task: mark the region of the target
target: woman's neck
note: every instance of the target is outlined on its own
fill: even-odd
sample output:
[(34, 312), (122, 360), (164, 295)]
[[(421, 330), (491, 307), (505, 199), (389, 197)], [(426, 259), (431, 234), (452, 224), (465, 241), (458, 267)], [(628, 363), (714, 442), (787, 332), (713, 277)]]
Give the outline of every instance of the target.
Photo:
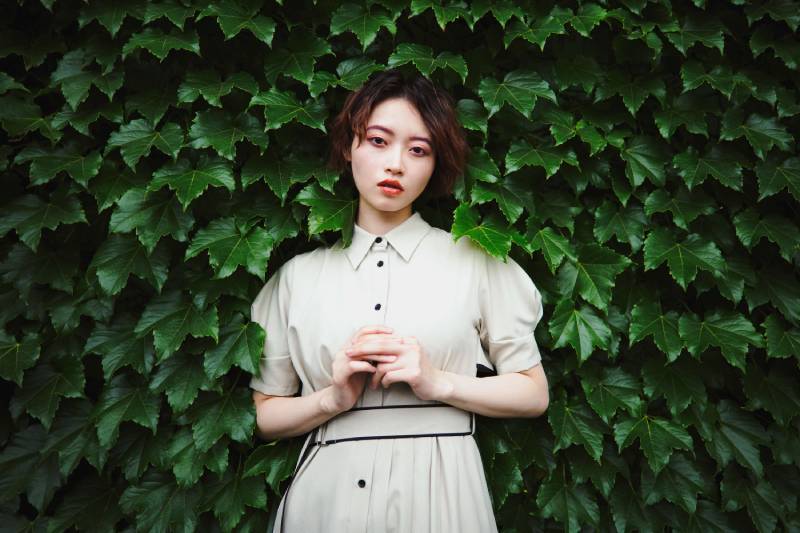
[(365, 202), (359, 202), (356, 224), (366, 231), (374, 235), (383, 235), (409, 218), (414, 214), (411, 205), (401, 210), (393, 212), (383, 211), (379, 211), (365, 206)]

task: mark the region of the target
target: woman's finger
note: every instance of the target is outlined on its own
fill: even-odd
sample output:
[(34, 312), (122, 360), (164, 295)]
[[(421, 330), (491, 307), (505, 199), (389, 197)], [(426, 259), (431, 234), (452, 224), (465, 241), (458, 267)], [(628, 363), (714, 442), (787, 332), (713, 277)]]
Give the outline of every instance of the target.
[(397, 361), (397, 356), (393, 355), (366, 354), (356, 354), (352, 355), (348, 354), (348, 357), (352, 360), (358, 360), (373, 361), (379, 363), (391, 363)]
[(351, 370), (350, 374), (361, 372), (366, 372), (373, 373), (377, 371), (376, 367), (372, 366), (370, 363), (363, 361), (350, 361), (348, 365), (349, 369)]
[(399, 369), (385, 373), (381, 380), (381, 385), (385, 388), (394, 383), (401, 382), (408, 382), (413, 379), (416, 374), (413, 369), (405, 368)]
[(351, 338), (351, 342), (355, 342), (360, 336), (370, 333), (393, 333), (393, 328), (383, 325), (369, 325), (358, 329)]
[(391, 355), (400, 355), (406, 348), (398, 341), (374, 341), (372, 342), (358, 343), (346, 349), (346, 353), (349, 355), (372, 354)]

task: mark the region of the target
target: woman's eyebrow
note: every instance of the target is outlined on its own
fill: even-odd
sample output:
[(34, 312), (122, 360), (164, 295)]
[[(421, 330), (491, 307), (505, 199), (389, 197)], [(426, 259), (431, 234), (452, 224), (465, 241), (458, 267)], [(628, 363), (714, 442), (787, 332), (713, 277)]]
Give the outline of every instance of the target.
[[(381, 130), (391, 135), (394, 135), (394, 132), (390, 129), (386, 127), (379, 125), (371, 125), (366, 128), (367, 130), (372, 129), (376, 129)], [(431, 140), (425, 137), (413, 136), (409, 138), (412, 140), (417, 140), (425, 142), (432, 146)]]

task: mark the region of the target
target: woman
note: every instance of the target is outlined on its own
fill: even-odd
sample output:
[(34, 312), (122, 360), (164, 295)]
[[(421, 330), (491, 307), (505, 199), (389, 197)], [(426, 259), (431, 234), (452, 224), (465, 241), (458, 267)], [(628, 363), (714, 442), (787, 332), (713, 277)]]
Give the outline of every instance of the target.
[[(422, 76), (406, 80), (398, 70), (377, 73), (359, 90), (349, 95), (331, 130), (331, 165), (351, 173), (360, 196), (351, 245), (323, 247), (290, 259), (269, 280), (252, 305), (253, 318), (268, 331), (260, 372), (251, 380), (260, 436), (267, 439), (295, 436), (311, 431), (290, 488), (278, 512), (274, 532), (496, 532), (489, 493), (474, 437), (474, 413), (495, 417), (531, 417), (540, 415), (548, 405), (547, 385), (533, 331), (541, 316), (540, 295), (530, 278), (513, 260), (497, 261), (466, 239), (453, 240), (451, 234), (426, 223), (411, 205), (427, 187), (436, 193), (449, 192), (457, 175), (463, 170), (468, 149), (450, 98)], [(498, 376), (476, 379), (477, 363), (493, 364)]]

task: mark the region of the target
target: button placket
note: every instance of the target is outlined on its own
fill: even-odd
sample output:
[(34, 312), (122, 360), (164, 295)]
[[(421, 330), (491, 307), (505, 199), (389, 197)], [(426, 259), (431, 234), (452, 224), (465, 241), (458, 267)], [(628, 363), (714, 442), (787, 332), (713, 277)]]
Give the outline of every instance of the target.
[(372, 300), (373, 312), (376, 317), (381, 323), (385, 323), (385, 319), (387, 307), (388, 283), (388, 243), (382, 237), (377, 237), (372, 246), (372, 251), (370, 259), (370, 266), (373, 274), (372, 293)]

